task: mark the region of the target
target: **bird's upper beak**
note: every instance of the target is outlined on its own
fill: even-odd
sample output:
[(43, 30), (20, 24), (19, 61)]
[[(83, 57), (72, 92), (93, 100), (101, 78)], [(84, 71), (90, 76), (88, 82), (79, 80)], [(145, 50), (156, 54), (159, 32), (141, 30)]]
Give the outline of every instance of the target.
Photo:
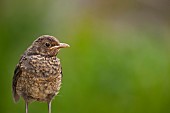
[(67, 44), (65, 43), (60, 43), (58, 46), (54, 46), (49, 49), (55, 49), (64, 48), (71, 47)]

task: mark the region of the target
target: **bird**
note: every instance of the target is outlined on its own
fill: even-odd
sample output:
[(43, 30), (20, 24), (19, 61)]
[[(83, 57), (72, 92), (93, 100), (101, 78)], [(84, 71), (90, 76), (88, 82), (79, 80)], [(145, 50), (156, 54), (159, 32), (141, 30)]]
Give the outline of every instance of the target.
[(14, 102), (18, 102), (21, 96), (24, 99), (25, 103), (25, 113), (28, 113), (28, 104), (35, 101), (42, 102), (46, 102), (48, 106), (48, 113), (51, 113), (51, 103), (55, 96), (58, 94), (61, 87), (62, 73), (62, 69), (59, 58), (57, 58), (57, 54), (58, 54), (61, 48), (65, 48), (70, 47), (68, 44), (64, 43), (60, 43), (58, 39), (53, 36), (47, 35), (43, 35), (39, 37), (34, 41), (33, 41), (32, 45), (28, 47), (21, 57), (18, 64), (17, 64), (15, 68), (14, 73), (12, 80), (12, 93), (14, 101)]

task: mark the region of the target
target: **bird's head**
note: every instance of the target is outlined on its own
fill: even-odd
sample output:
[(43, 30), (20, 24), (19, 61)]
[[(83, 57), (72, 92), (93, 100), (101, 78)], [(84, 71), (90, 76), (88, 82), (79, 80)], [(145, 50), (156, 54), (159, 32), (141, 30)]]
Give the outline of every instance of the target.
[(56, 56), (58, 53), (60, 49), (60, 48), (64, 48), (69, 47), (69, 45), (65, 43), (60, 43), (59, 40), (52, 36), (46, 35), (42, 35), (44, 36), (41, 36), (35, 40), (31, 46), (27, 51), (28, 53), (26, 54), (34, 54), (46, 56)]

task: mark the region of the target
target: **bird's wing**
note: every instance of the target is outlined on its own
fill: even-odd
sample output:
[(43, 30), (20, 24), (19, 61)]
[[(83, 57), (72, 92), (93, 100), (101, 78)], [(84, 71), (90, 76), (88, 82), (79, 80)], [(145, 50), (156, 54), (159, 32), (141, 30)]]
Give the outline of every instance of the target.
[(20, 97), (17, 93), (16, 91), (16, 87), (18, 79), (22, 72), (19, 64), (18, 64), (15, 69), (12, 83), (12, 90), (14, 101), (17, 102), (18, 101)]

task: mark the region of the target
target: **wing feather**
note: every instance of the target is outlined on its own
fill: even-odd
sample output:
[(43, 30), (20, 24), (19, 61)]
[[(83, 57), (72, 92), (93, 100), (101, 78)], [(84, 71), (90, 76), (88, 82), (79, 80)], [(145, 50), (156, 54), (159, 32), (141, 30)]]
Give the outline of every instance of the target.
[(18, 79), (20, 76), (22, 72), (20, 67), (19, 64), (18, 64), (15, 69), (12, 83), (12, 90), (13, 98), (15, 102), (19, 102), (18, 101), (20, 97), (17, 93), (16, 91), (16, 87)]

